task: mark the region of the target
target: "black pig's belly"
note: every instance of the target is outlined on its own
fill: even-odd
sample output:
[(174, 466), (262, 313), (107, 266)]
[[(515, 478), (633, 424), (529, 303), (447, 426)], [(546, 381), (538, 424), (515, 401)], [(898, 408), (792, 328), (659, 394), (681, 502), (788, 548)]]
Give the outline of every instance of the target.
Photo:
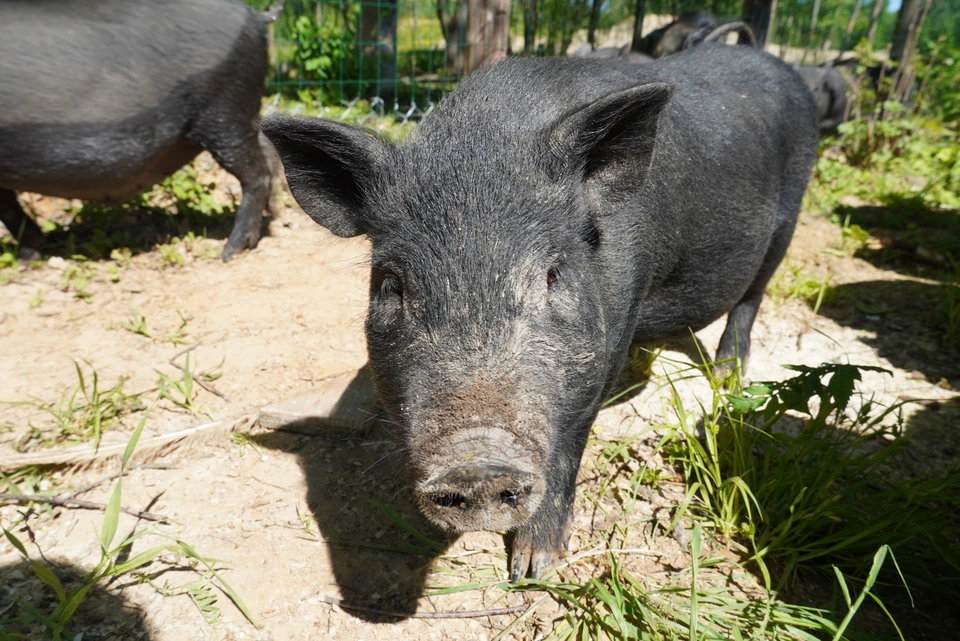
[(639, 305), (633, 337), (636, 342), (649, 342), (683, 335), (690, 331), (698, 331), (732, 310), (744, 295), (756, 276), (759, 267), (751, 264), (744, 269), (729, 272), (725, 270), (711, 271), (707, 270), (693, 271), (684, 278), (674, 281), (669, 287), (661, 287)]

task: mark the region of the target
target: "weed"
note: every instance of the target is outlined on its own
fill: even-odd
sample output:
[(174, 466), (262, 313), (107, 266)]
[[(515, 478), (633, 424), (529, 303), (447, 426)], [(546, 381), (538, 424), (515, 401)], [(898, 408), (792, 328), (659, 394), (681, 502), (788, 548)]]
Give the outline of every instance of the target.
[(215, 214), (223, 214), (224, 207), (217, 203), (212, 194), (216, 187), (216, 183), (199, 183), (199, 173), (193, 165), (189, 164), (165, 179), (150, 195), (153, 199), (164, 199), (172, 201), (177, 211), (203, 216), (211, 216)]
[(95, 270), (92, 265), (88, 264), (83, 256), (75, 255), (72, 261), (67, 262), (62, 277), (62, 290), (65, 292), (72, 292), (76, 298), (90, 302), (91, 296), (87, 289), (92, 283), (96, 275)]
[(831, 216), (831, 222), (840, 226), (841, 235), (837, 246), (824, 249), (823, 252), (839, 257), (848, 257), (863, 249), (870, 237), (869, 233), (857, 224), (851, 224), (851, 214), (847, 213), (842, 220), (839, 214), (836, 213)]
[(169, 243), (156, 245), (158, 251), (161, 259), (162, 266), (185, 266), (186, 260), (183, 254), (180, 250), (180, 238), (173, 237)]
[(830, 276), (819, 278), (803, 273), (802, 266), (792, 264), (788, 259), (780, 268), (776, 276), (768, 283), (766, 291), (774, 302), (775, 308), (779, 308), (784, 302), (793, 299), (798, 299), (812, 306), (814, 313), (818, 312), (824, 301), (828, 300), (831, 292)]
[(93, 438), (95, 446), (98, 446), (103, 431), (119, 424), (126, 415), (141, 410), (145, 407), (139, 398), (140, 394), (127, 394), (123, 389), (127, 379), (122, 376), (112, 388), (102, 389), (100, 385), (99, 374), (89, 362), (84, 361), (90, 370), (90, 375), (85, 374), (79, 362), (74, 361), (78, 382), (76, 387), (62, 393), (58, 402), (49, 402), (36, 398), (23, 402), (9, 402), (10, 405), (27, 405), (39, 409), (53, 418), (57, 433), (51, 438), (45, 436), (45, 431), (34, 429), (32, 434), (47, 446), (63, 442), (84, 441)]
[(130, 321), (122, 325), (121, 327), (133, 333), (152, 339), (153, 336), (148, 329), (145, 317), (131, 309), (130, 312)]
[(28, 299), (28, 303), (31, 308), (39, 308), (43, 303), (43, 292), (42, 288), (38, 288), (35, 294), (30, 296)]
[(207, 409), (196, 404), (195, 399), (200, 385), (193, 385), (199, 379), (205, 382), (215, 380), (221, 376), (220, 372), (198, 372), (191, 366), (190, 355), (188, 351), (185, 358), (184, 366), (180, 368), (181, 374), (180, 378), (176, 379), (158, 370), (154, 371), (159, 375), (158, 386), (160, 398), (168, 401), (176, 406), (193, 414), (207, 413)]
[(202, 577), (186, 591), (207, 622), (213, 624), (219, 617), (219, 611), (215, 606), (216, 596), (211, 592), (214, 586), (227, 595), (250, 622), (256, 625), (251, 613), (237, 593), (226, 583), (217, 571), (217, 560), (201, 557), (191, 545), (179, 540), (155, 546), (128, 558), (133, 544), (151, 531), (135, 532), (114, 546), (118, 527), (122, 493), (123, 472), (134, 451), (147, 419), (146, 414), (134, 430), (121, 460), (121, 472), (105, 510), (99, 535), (100, 559), (95, 568), (85, 575), (78, 586), (67, 588), (46, 564), (34, 559), (28, 554), (24, 545), (9, 529), (3, 527), (3, 534), (29, 564), (35, 576), (53, 591), (57, 605), (47, 614), (25, 603), (19, 603), (26, 613), (17, 619), (19, 623), (40, 624), (54, 641), (82, 636), (68, 633), (68, 626), (90, 590), (104, 581), (133, 573), (151, 563), (165, 551), (186, 559)]
[(258, 435), (254, 435), (244, 432), (237, 432), (231, 435), (230, 440), (234, 443), (240, 446), (241, 456), (245, 455), (248, 446), (256, 453), (262, 445), (263, 438)]
[[(958, 533), (952, 507), (960, 500), (960, 470), (947, 471), (942, 477), (928, 480), (902, 479), (891, 473), (896, 455), (906, 446), (898, 404), (887, 408), (854, 393), (862, 372), (885, 372), (877, 367), (825, 364), (818, 367), (784, 366), (799, 373), (785, 381), (752, 385), (739, 393), (724, 394), (715, 389), (709, 408), (702, 408), (703, 442), (696, 437), (696, 424), (671, 383), (677, 423), (672, 428), (678, 440), (674, 456), (683, 466), (688, 489), (686, 511), (707, 520), (721, 535), (744, 543), (743, 549), (762, 572), (768, 589), (772, 588), (770, 562), (780, 569), (782, 583), (799, 570), (825, 571), (831, 562), (845, 572), (860, 573), (867, 558), (885, 545), (895, 550), (904, 562), (907, 583), (942, 590), (957, 590), (944, 582), (947, 573), (960, 566), (960, 560), (949, 541)], [(782, 426), (789, 415), (801, 419), (788, 430)]]
[(47, 470), (33, 466), (30, 466), (10, 473), (0, 472), (0, 492), (25, 495), (44, 495), (54, 493), (60, 484), (59, 474), (52, 474)]
[(180, 241), (184, 252), (188, 252), (194, 258), (206, 260), (217, 260), (221, 258), (222, 252), (222, 248), (220, 244), (215, 242), (211, 242), (203, 236), (197, 236), (190, 230)]
[(176, 346), (185, 343), (186, 331), (187, 326), (190, 319), (184, 316), (182, 310), (177, 310), (177, 313), (181, 321), (181, 323), (177, 329), (169, 333), (164, 339), (167, 342), (169, 342)]
[(109, 257), (116, 263), (116, 266), (122, 268), (129, 264), (132, 258), (132, 252), (130, 248), (124, 247), (120, 247), (111, 250)]

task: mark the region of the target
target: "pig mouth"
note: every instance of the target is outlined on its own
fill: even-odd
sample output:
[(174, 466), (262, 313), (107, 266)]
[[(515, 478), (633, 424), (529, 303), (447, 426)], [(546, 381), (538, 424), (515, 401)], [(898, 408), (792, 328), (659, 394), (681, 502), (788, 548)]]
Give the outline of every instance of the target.
[(457, 533), (471, 531), (505, 531), (515, 529), (527, 521), (537, 510), (542, 500), (545, 485), (543, 476), (512, 462), (476, 457), (467, 462), (443, 470), (416, 486), (415, 493), (421, 511), (433, 522), (445, 530)]

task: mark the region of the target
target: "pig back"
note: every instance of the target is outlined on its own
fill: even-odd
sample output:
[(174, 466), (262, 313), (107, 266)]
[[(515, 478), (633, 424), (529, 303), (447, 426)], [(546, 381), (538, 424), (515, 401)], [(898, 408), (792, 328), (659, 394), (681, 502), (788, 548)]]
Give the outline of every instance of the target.
[(64, 0), (44, 2), (29, 0), (8, 0), (0, 4), (0, 127), (85, 124), (123, 121), (169, 105), (172, 99), (182, 101), (208, 72), (229, 63), (238, 54), (262, 59), (262, 68), (266, 69), (265, 37), (262, 21), (252, 9), (235, 0)]

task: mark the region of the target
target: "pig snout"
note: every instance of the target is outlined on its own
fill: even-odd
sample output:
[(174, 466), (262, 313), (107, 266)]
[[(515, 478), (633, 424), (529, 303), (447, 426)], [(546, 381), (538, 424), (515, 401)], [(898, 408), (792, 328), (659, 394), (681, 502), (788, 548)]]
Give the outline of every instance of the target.
[(416, 491), (422, 508), (428, 517), (444, 528), (460, 532), (479, 530), (511, 530), (525, 522), (537, 508), (542, 497), (544, 484), (543, 479), (537, 474), (519, 469), (510, 463), (496, 460), (477, 460), (450, 468), (417, 487)]
[[(525, 454), (507, 435), (496, 430), (481, 436), (467, 436), (455, 444), (440, 446), (449, 453), (442, 464), (439, 459), (421, 468), (420, 481), (415, 483), (415, 492), (422, 511), (434, 522), (445, 529), (456, 532), (484, 530), (512, 530), (526, 522), (540, 506), (546, 481), (531, 456)], [(456, 455), (449, 456), (451, 449)]]

